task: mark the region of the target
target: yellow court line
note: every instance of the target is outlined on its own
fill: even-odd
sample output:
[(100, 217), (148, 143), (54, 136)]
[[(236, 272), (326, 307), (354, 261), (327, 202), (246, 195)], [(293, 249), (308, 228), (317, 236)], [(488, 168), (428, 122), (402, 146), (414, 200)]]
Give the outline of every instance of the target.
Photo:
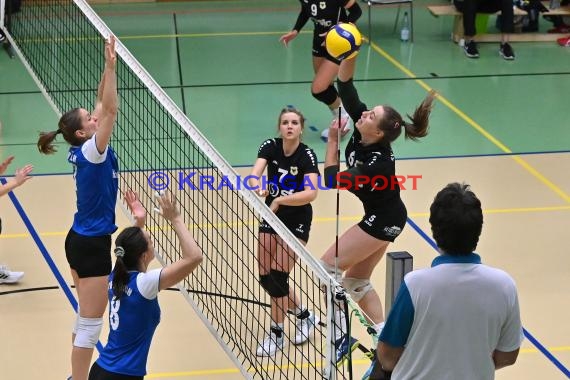
[[(207, 33), (197, 33), (175, 34), (136, 35), (129, 35), (120, 36), (120, 40), (154, 39), (190, 38), (213, 37), (223, 37), (246, 36), (259, 36), (282, 35), (287, 33), (287, 31), (264, 31), (260, 32), (229, 32)], [(43, 42), (47, 41), (56, 42), (64, 41), (65, 42), (99, 40), (99, 37), (70, 37), (66, 38), (32, 38), (26, 39), (23, 41), (32, 42)], [(302, 31), (298, 34), (307, 34), (312, 33), (311, 31)]]
[[(570, 351), (570, 346), (561, 346), (557, 347), (551, 347), (547, 348), (548, 351), (553, 352), (566, 352)], [(526, 354), (531, 353), (537, 353), (542, 352), (535, 348), (522, 348), (524, 349), (520, 349), (520, 353)]]
[[(539, 212), (560, 211), (570, 211), (570, 206), (551, 206), (547, 207), (535, 207), (517, 208), (491, 209), (483, 210), (483, 214), (498, 214), (521, 213)], [(29, 233), (0, 234), (0, 239), (9, 239), (26, 238), (31, 237)], [(39, 236), (44, 237), (65, 236), (69, 231), (54, 231), (52, 232), (39, 232)], [(337, 218), (336, 217), (319, 217), (313, 218), (313, 223), (319, 223), (336, 222)], [(362, 219), (362, 215), (355, 216), (341, 216), (337, 219), (344, 221), (354, 222)], [(429, 212), (414, 212), (407, 215), (412, 218), (429, 217)], [(240, 223), (216, 223), (216, 227), (232, 225), (236, 225)], [(151, 227), (147, 228), (150, 230), (171, 229), (168, 226), (164, 227)], [(203, 224), (202, 227), (214, 228), (214, 224)], [(197, 225), (189, 225), (189, 228), (197, 227)]]
[[(193, 377), (218, 375), (223, 374), (237, 374), (241, 372), (236, 368), (226, 368), (224, 369), (198, 370), (193, 371), (173, 372), (158, 373), (148, 374), (145, 378), (153, 379), (166, 378)], [(552, 347), (546, 348), (551, 352), (566, 352), (570, 351), (570, 346), (561, 346), (559, 347)], [(539, 349), (533, 348), (524, 348), (520, 350), (520, 354), (531, 354), (540, 353)], [(370, 365), (370, 359), (358, 359), (353, 361), (353, 364), (360, 365)], [(270, 370), (276, 366), (265, 367), (266, 370)], [(322, 364), (313, 364), (318, 367), (322, 367)], [(285, 368), (289, 366), (277, 367), (280, 368)], [(247, 372), (254, 372), (251, 369)]]
[[(551, 206), (547, 207), (536, 207), (516, 208), (494, 209), (489, 209), (483, 210), (483, 214), (495, 214), (518, 213), (540, 212), (555, 211), (563, 211), (570, 210), (570, 206)], [(313, 218), (313, 222), (336, 222), (336, 217), (317, 217)], [(339, 219), (341, 221), (354, 221), (361, 220), (363, 216), (340, 216)], [(413, 213), (409, 213), (408, 216), (412, 218), (429, 217), (429, 212), (417, 212)]]
[[(121, 40), (144, 39), (174, 38), (186, 38), (209, 37), (223, 37), (246, 36), (254, 36), (277, 35), (282, 35), (288, 32), (284, 31), (266, 31), (262, 32), (230, 32), (208, 33), (198, 33), (176, 34), (141, 35), (125, 36), (120, 37)], [(307, 34), (312, 33), (311, 31), (302, 31), (298, 34)]]
[(156, 35), (147, 35), (127, 36), (123, 36), (119, 38), (122, 40), (145, 39), (175, 38), (185, 38), (208, 37), (241, 36), (275, 35), (279, 35), (283, 33), (280, 32), (222, 32), (218, 33), (201, 33), (179, 34), (166, 35), (162, 34)]
[(545, 207), (525, 208), (517, 208), (495, 209), (483, 210), (483, 214), (489, 214), (510, 213), (514, 213), (535, 212), (558, 211), (570, 210), (570, 206), (553, 206), (549, 207)]
[[(440, 101), (481, 134), (501, 150), (506, 153), (513, 153), (510, 149), (454, 105), (442, 95), (438, 93), (438, 100)], [(570, 204), (570, 196), (543, 175), (537, 170), (519, 156), (510, 156), (520, 165), (532, 175), (558, 195), (566, 202)], [(428, 91), (433, 89), (422, 80), (418, 79), (416, 75), (408, 69), (373, 42), (370, 42), (370, 46), (377, 52), (404, 73), (411, 78), (414, 78), (415, 82)]]

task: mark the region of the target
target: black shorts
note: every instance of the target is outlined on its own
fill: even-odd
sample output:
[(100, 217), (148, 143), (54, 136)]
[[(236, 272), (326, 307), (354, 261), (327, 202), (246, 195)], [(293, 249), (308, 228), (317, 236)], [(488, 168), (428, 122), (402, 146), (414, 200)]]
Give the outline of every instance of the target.
[[(312, 219), (312, 209), (308, 209), (307, 211), (300, 213), (292, 213), (280, 214), (278, 209), (277, 216), (293, 234), (294, 236), (303, 241), (308, 242)], [(272, 227), (264, 220), (262, 218), (259, 228), (259, 232), (262, 233), (276, 234)]]
[(65, 247), (66, 257), (70, 267), (76, 271), (80, 278), (90, 277), (107, 276), (111, 273), (112, 268), (111, 255), (111, 235), (98, 236), (94, 237), (81, 235), (70, 229), (65, 240)]
[(325, 39), (317, 34), (313, 34), (313, 38), (312, 55), (315, 57), (322, 57), (338, 65), (340, 65), (340, 61), (336, 59), (329, 54), (328, 53), (324, 44)]
[(386, 241), (393, 242), (402, 231), (406, 223), (407, 217), (407, 211), (405, 206), (401, 199), (398, 199), (388, 206), (384, 206), (380, 208), (365, 208), (365, 214), (361, 221), (357, 225), (368, 234), (378, 239)]
[(101, 367), (95, 362), (94, 362), (89, 373), (88, 380), (143, 380), (145, 376), (135, 376), (119, 374), (113, 373), (106, 370)]

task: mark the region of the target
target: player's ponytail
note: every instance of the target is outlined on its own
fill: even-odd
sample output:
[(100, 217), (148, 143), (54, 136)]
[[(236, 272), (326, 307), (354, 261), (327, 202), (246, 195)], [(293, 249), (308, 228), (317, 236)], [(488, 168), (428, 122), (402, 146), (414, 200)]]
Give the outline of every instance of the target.
[(383, 134), (383, 139), (391, 143), (398, 138), (404, 129), (406, 139), (416, 140), (427, 135), (429, 126), (429, 117), (437, 94), (432, 90), (414, 112), (413, 116), (407, 115), (411, 122), (406, 122), (396, 110), (390, 106), (384, 105), (384, 114), (380, 122), (379, 127)]
[(54, 154), (57, 150), (53, 143), (58, 134), (62, 134), (64, 139), (71, 145), (80, 146), (83, 141), (75, 135), (76, 130), (81, 130), (82, 126), (80, 108), (75, 108), (62, 115), (58, 123), (58, 130), (47, 132), (41, 132), (37, 144), (38, 150), (44, 154)]
[(138, 227), (127, 227), (120, 233), (115, 242), (116, 247), (114, 251), (116, 258), (115, 266), (113, 270), (113, 278), (112, 287), (113, 293), (116, 299), (120, 299), (127, 289), (129, 278), (129, 271), (135, 271), (139, 270), (141, 257), (148, 249), (148, 243), (142, 230)]
[(37, 143), (38, 149), (41, 153), (46, 154), (54, 154), (57, 150), (52, 143), (55, 139), (60, 130), (48, 132), (40, 132), (40, 136)]
[(410, 139), (415, 141), (419, 138), (425, 137), (428, 133), (429, 125), (429, 117), (433, 107), (433, 103), (437, 95), (432, 89), (414, 112), (413, 116), (407, 115), (411, 122), (412, 123), (403, 122), (403, 127), (405, 131), (405, 138)]

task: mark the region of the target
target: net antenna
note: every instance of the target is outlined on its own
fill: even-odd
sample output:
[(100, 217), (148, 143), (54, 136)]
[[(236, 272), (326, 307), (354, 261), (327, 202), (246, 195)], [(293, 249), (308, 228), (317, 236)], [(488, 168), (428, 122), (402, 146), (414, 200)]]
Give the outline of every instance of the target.
[[(336, 301), (335, 305), (339, 313), (344, 313), (344, 320), (345, 326), (342, 326), (343, 323), (343, 319), (335, 319), (341, 326), (334, 326), (342, 331), (344, 330), (346, 333), (347, 344), (349, 344), (351, 329), (351, 319), (349, 316), (349, 312), (347, 299), (347, 295), (343, 287), (339, 285), (336, 290), (334, 296)], [(335, 260), (334, 264), (335, 270), (335, 276), (338, 276), (337, 280), (341, 282), (342, 274), (339, 275), (338, 258), (339, 251), (340, 217), (340, 187), (337, 183), (336, 196), (336, 220), (335, 243)], [(342, 130), (342, 107), (339, 105), (337, 119), (338, 123), (337, 134), (337, 162), (340, 166)], [(348, 352), (348, 358), (347, 362), (348, 378), (351, 380), (353, 379), (352, 362), (352, 351), (349, 347)]]
[[(119, 112), (111, 143), (119, 159), (120, 170), (119, 183), (121, 193), (128, 189), (136, 191), (147, 211), (154, 209), (154, 193), (169, 186), (175, 190), (181, 214), (204, 254), (203, 264), (179, 284), (180, 292), (246, 379), (321, 379), (331, 377), (347, 379), (344, 367), (338, 368), (334, 365), (334, 348), (331, 343), (332, 297), (323, 297), (323, 288), (326, 295), (333, 294), (339, 285), (260, 199), (242, 184), (242, 179), (128, 50), (118, 37), (116, 42)], [(75, 107), (92, 107), (104, 65), (103, 41), (113, 33), (84, 0), (44, 0), (23, 2), (19, 13), (12, 15), (11, 28), (7, 34), (17, 53), (51, 106), (58, 115)], [(270, 357), (257, 357), (255, 352), (271, 322), (269, 297), (258, 283), (258, 228), (260, 217), (264, 219), (300, 259), (290, 276), (289, 285), (298, 292), (302, 304), (312, 310), (327, 326), (320, 325), (305, 344), (297, 346), (291, 344), (295, 322), (295, 317), (286, 317), (285, 334), (287, 344), (282, 352)], [(157, 256), (164, 266), (180, 258), (178, 243), (174, 232), (159, 216), (148, 212), (147, 227), (152, 234)], [(65, 160), (66, 144), (60, 144), (60, 160)], [(201, 178), (208, 178), (213, 186), (202, 186)]]
[[(340, 213), (340, 193), (339, 186), (337, 186), (336, 193), (336, 223), (335, 246), (335, 273), (338, 273), (338, 261), (339, 241), (340, 219), (339, 215)], [(342, 115), (341, 113), (342, 109), (340, 106), (338, 109), (338, 119), (337, 142), (337, 162), (340, 166), (341, 148), (341, 141)]]

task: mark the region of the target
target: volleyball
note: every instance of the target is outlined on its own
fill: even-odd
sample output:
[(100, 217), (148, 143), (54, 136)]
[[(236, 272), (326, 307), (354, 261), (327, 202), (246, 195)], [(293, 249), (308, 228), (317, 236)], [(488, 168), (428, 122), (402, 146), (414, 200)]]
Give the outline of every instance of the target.
[(325, 46), (328, 53), (333, 57), (340, 60), (351, 58), (357, 55), (361, 45), (362, 39), (360, 32), (355, 25), (348, 23), (339, 23), (331, 28), (331, 29), (327, 34), (325, 41)]

